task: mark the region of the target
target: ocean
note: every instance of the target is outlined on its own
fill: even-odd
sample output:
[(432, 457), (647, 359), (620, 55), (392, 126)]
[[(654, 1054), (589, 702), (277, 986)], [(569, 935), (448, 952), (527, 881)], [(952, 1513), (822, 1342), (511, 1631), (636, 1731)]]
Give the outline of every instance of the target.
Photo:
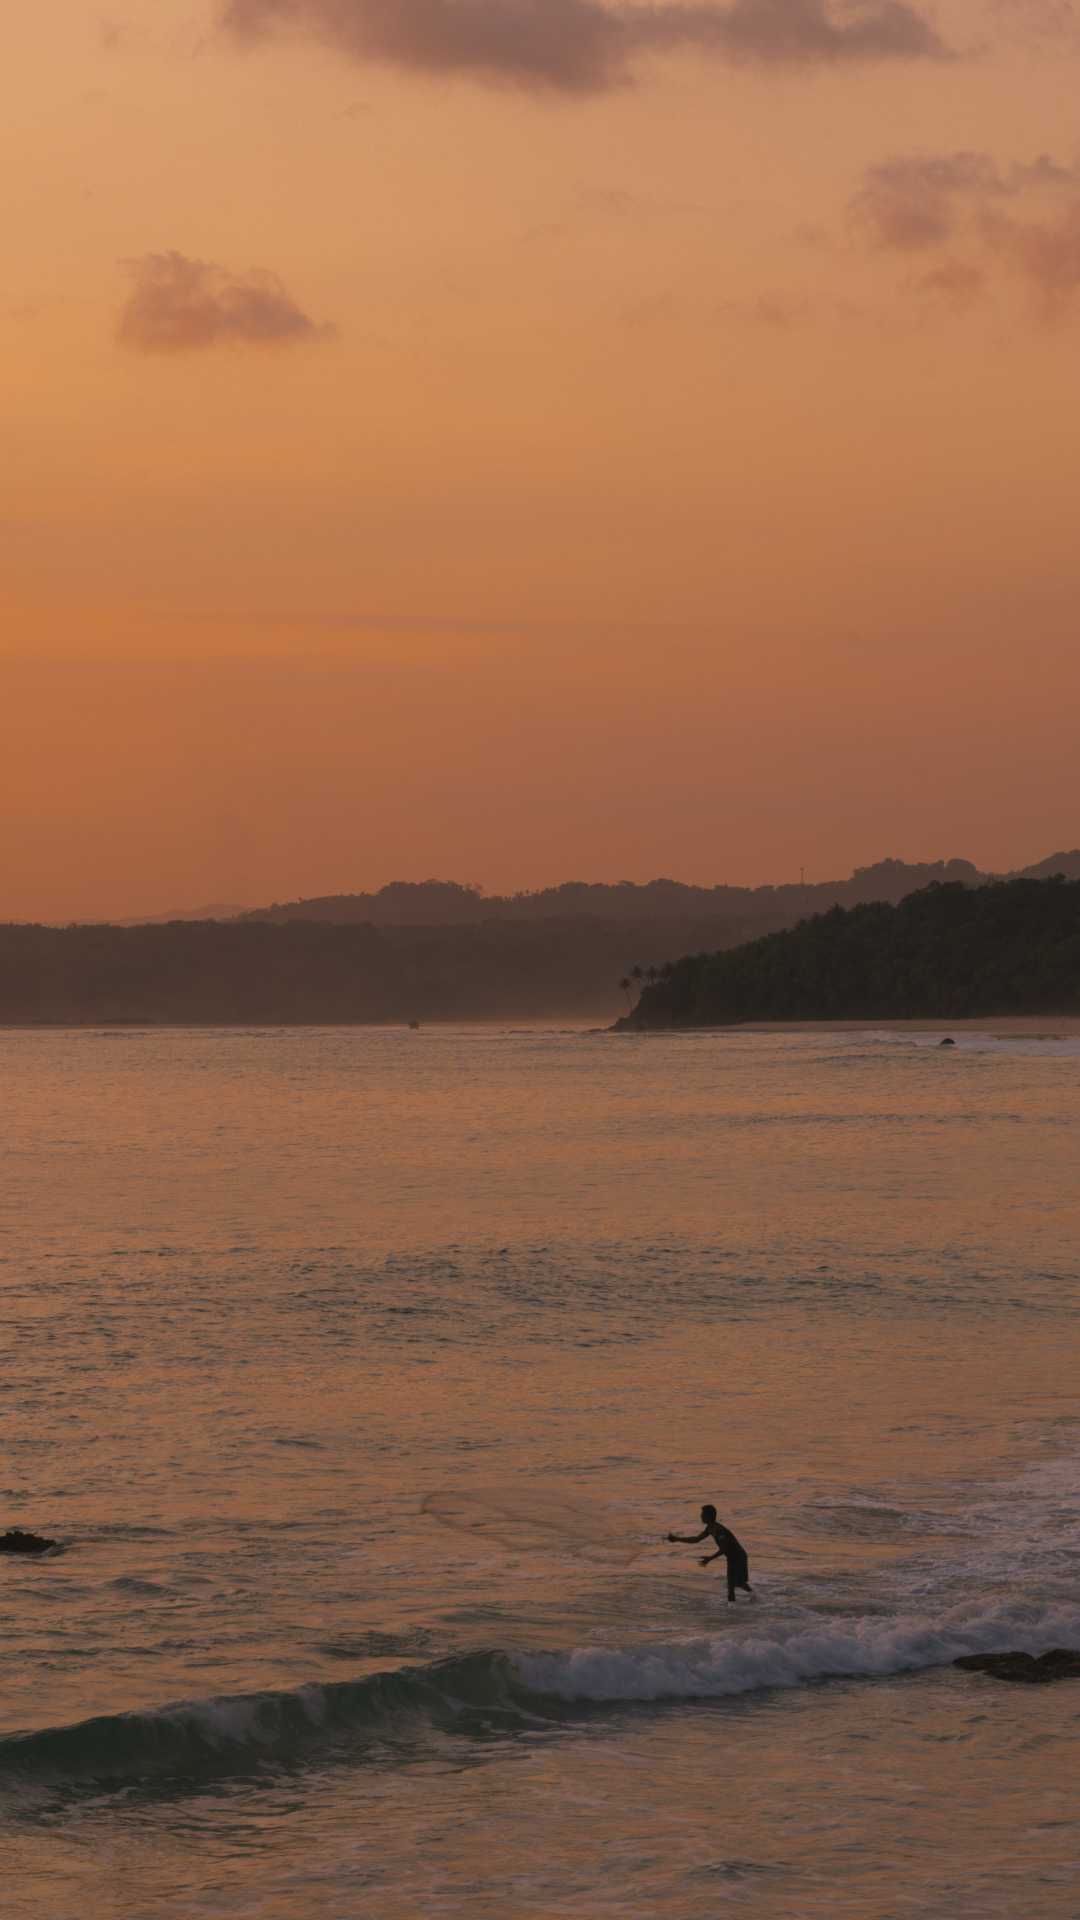
[[(1050, 1021), (932, 1031), (806, 1029), (634, 1037), (551, 1029), (0, 1032), (1, 1526), (34, 1528), (62, 1544), (42, 1561), (0, 1557), (0, 1902), (6, 1920), (242, 1920), (479, 1919), (896, 1920), (1076, 1920), (1080, 1912), (1080, 1682), (1024, 1689), (952, 1667), (971, 1650), (1080, 1648), (1080, 1417), (1076, 1285), (1080, 1213), (1080, 1026)], [(747, 1545), (756, 1597), (728, 1606), (723, 1573), (665, 1535), (694, 1532), (706, 1501)]]

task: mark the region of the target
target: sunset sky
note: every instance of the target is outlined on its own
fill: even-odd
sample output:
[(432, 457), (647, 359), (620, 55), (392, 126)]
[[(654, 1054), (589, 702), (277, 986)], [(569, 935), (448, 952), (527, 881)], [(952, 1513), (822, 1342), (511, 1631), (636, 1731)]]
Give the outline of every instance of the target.
[(0, 565), (0, 917), (61, 919), (290, 897), (441, 874), (504, 890), (572, 877), (749, 881), (831, 877), (878, 856), (965, 856), (1001, 869), (1080, 842), (1080, 12), (1067, 0), (870, 0), (825, 11), (821, 0), (663, 0), (630, 8), (588, 0), (162, 0), (138, 5), (13, 8), (3, 27)]

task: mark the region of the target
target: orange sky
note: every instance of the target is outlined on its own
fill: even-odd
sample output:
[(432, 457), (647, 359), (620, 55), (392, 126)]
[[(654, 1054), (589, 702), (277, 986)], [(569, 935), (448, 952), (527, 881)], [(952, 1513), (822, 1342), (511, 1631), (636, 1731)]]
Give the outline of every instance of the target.
[(8, 258), (0, 307), (5, 461), (0, 469), (0, 916), (58, 918), (287, 897), (441, 873), (503, 889), (573, 876), (749, 880), (831, 876), (886, 853), (1014, 865), (1080, 840), (1074, 719), (1080, 694), (1080, 153), (1076, 115), (1080, 28), (1067, 9), (1009, 0), (939, 5), (758, 0), (621, 9), (590, 0), (165, 0), (130, 12), (63, 0), (5, 25), (0, 191)]

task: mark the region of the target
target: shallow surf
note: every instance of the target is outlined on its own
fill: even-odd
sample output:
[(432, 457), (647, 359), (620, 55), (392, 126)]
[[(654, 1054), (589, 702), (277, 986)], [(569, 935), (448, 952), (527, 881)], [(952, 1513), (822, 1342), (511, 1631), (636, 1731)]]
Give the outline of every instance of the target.
[[(1013, 1690), (950, 1666), (965, 1653), (1080, 1645), (1080, 1514), (1075, 1315), (1077, 1087), (1068, 1055), (1029, 1036), (937, 1054), (922, 1035), (743, 1033), (621, 1044), (604, 1035), (441, 1032), (420, 1050), (406, 1036), (350, 1030), (258, 1036), (147, 1032), (130, 1048), (74, 1047), (60, 1034), (0, 1034), (7, 1114), (0, 1207), (0, 1280), (8, 1405), (0, 1525), (32, 1527), (64, 1542), (60, 1555), (0, 1565), (0, 1775), (6, 1916), (149, 1920), (180, 1914), (303, 1920), (358, 1913), (712, 1920), (730, 1910), (763, 1918), (1074, 1920), (1077, 1825), (1072, 1789), (1080, 1688)], [(747, 1544), (760, 1603), (726, 1607), (722, 1580), (663, 1535), (691, 1529), (706, 1498)]]

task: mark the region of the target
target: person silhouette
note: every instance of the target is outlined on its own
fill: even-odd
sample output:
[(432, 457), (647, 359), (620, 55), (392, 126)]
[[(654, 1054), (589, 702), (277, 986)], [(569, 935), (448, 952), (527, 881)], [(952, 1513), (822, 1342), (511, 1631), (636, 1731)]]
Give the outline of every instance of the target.
[(697, 1544), (710, 1537), (716, 1544), (716, 1552), (703, 1557), (700, 1563), (703, 1567), (721, 1557), (727, 1560), (728, 1603), (735, 1603), (737, 1588), (746, 1591), (752, 1598), (756, 1598), (748, 1579), (749, 1569), (748, 1556), (740, 1541), (728, 1528), (718, 1521), (716, 1507), (704, 1504), (700, 1514), (704, 1530), (696, 1536), (683, 1536), (667, 1533), (668, 1543)]

